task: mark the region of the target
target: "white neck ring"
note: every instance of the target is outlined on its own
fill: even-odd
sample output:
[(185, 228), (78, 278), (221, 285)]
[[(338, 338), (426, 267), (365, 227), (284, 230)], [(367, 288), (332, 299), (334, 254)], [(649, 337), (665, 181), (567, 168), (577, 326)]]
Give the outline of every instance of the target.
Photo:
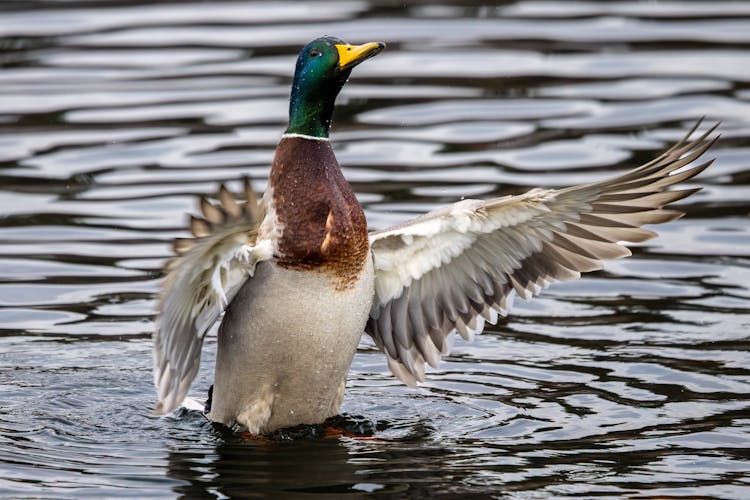
[(317, 137), (304, 134), (294, 133), (284, 133), (281, 137), (282, 139), (291, 138), (300, 138), (310, 140), (322, 141), (329, 142), (329, 138), (325, 137)]

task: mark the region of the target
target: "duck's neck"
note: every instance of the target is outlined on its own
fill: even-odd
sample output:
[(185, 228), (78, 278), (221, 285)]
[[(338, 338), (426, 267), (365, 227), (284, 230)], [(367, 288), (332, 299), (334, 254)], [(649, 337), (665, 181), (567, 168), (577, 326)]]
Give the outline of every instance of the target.
[(290, 102), (289, 123), (286, 133), (323, 139), (328, 137), (332, 116), (334, 106), (333, 99), (328, 100), (323, 98), (313, 99), (308, 96), (301, 96), (297, 93), (293, 92)]
[(335, 100), (349, 75), (349, 71), (342, 72), (336, 79), (321, 81), (320, 76), (312, 72), (308, 72), (298, 67), (293, 81), (290, 98), (288, 134), (295, 134), (318, 138), (327, 138), (331, 123)]

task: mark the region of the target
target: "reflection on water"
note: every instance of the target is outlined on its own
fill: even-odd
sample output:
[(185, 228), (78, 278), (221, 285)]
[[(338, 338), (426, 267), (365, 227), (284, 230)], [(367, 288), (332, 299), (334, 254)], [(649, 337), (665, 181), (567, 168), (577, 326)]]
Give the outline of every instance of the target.
[[(412, 6), (376, 1), (260, 3), (250, 2), (57, 2), (37, 1), (4, 3), (0, 17), (0, 435), (0, 495), (12, 497), (240, 497), (254, 495), (381, 496), (491, 493), (497, 496), (647, 496), (739, 498), (749, 497), (750, 319), (750, 175), (750, 8), (745, 2), (519, 2), (490, 7), (472, 1)], [(556, 187), (599, 179), (650, 159), (702, 115), (721, 121), (723, 138), (712, 150), (718, 162), (694, 181), (706, 188), (681, 204), (688, 216), (658, 229), (662, 237), (633, 249), (635, 254), (579, 281), (555, 286), (535, 301), (517, 303), (512, 316), (469, 344), (461, 341), (421, 390), (406, 389), (387, 372), (383, 356), (364, 338), (352, 367), (344, 410), (354, 422), (364, 419), (377, 429), (372, 437), (263, 442), (232, 435), (188, 411), (160, 419), (148, 415), (153, 401), (150, 340), (154, 299), (171, 238), (184, 235), (185, 212), (195, 211), (196, 197), (249, 174), (257, 191), (264, 189), (275, 144), (285, 125), (289, 84), (297, 49), (309, 40), (327, 32), (353, 42), (386, 40), (389, 50), (357, 71), (339, 99), (332, 138), (340, 160), (374, 228), (381, 228), (466, 196), (483, 197), (517, 193), (534, 186)], [(215, 340), (210, 337), (194, 393), (202, 397), (211, 383)]]
[[(176, 492), (192, 497), (204, 495), (213, 490), (228, 497), (246, 496), (249, 490), (258, 496), (275, 495), (285, 492), (338, 494), (367, 489), (367, 485), (359, 485), (361, 479), (357, 477), (357, 466), (349, 462), (350, 455), (345, 444), (335, 440), (302, 440), (286, 445), (273, 445), (261, 443), (238, 442), (238, 438), (224, 434), (213, 448), (205, 446), (188, 448), (180, 447), (169, 452), (167, 475), (188, 483), (175, 488)], [(203, 474), (196, 474), (196, 470), (200, 470)]]

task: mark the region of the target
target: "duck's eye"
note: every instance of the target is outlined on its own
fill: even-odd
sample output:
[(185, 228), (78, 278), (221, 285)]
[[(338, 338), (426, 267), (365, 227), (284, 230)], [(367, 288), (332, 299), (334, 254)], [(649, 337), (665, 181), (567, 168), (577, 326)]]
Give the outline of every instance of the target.
[(310, 57), (318, 57), (322, 55), (321, 51), (317, 49), (313, 48), (312, 50), (311, 48), (308, 54)]

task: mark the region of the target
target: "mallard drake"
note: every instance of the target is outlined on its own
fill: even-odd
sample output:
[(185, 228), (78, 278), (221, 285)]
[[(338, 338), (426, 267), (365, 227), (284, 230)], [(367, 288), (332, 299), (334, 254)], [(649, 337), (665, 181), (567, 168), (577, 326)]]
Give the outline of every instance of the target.
[(278, 144), (264, 195), (259, 203), (247, 180), (242, 204), (222, 185), (215, 203), (201, 198), (202, 216), (191, 219), (192, 238), (175, 241), (176, 258), (169, 262), (154, 333), (155, 381), (159, 399), (154, 413), (163, 414), (176, 409), (185, 398), (198, 369), (202, 344), (207, 331), (224, 311), (219, 329), (212, 405), (207, 418), (257, 435), (297, 424), (317, 424), (338, 413), (342, 403), (347, 372), (363, 332), (371, 336), (396, 377), (412, 387), (425, 378), (425, 363), (435, 367), (448, 350), (447, 337), (455, 331), (466, 339), (506, 314), (515, 293), (528, 299), (553, 282), (570, 280), (602, 267), (602, 260), (626, 257), (631, 252), (619, 242), (642, 242), (656, 235), (640, 226), (670, 221), (684, 214), (662, 207), (694, 193), (698, 189), (666, 190), (670, 186), (692, 178), (710, 165), (711, 161), (683, 169), (701, 156), (716, 139), (708, 140), (715, 127), (691, 141), (696, 125), (684, 139), (652, 161), (615, 178), (564, 189), (534, 189), (525, 194), (485, 200), (466, 199), (391, 228), (369, 233), (362, 209), (340, 169), (328, 137), (334, 101), (355, 66), (381, 52), (386, 45), (376, 42), (353, 46), (330, 36), (311, 41), (298, 56), (290, 99), (289, 125)]

